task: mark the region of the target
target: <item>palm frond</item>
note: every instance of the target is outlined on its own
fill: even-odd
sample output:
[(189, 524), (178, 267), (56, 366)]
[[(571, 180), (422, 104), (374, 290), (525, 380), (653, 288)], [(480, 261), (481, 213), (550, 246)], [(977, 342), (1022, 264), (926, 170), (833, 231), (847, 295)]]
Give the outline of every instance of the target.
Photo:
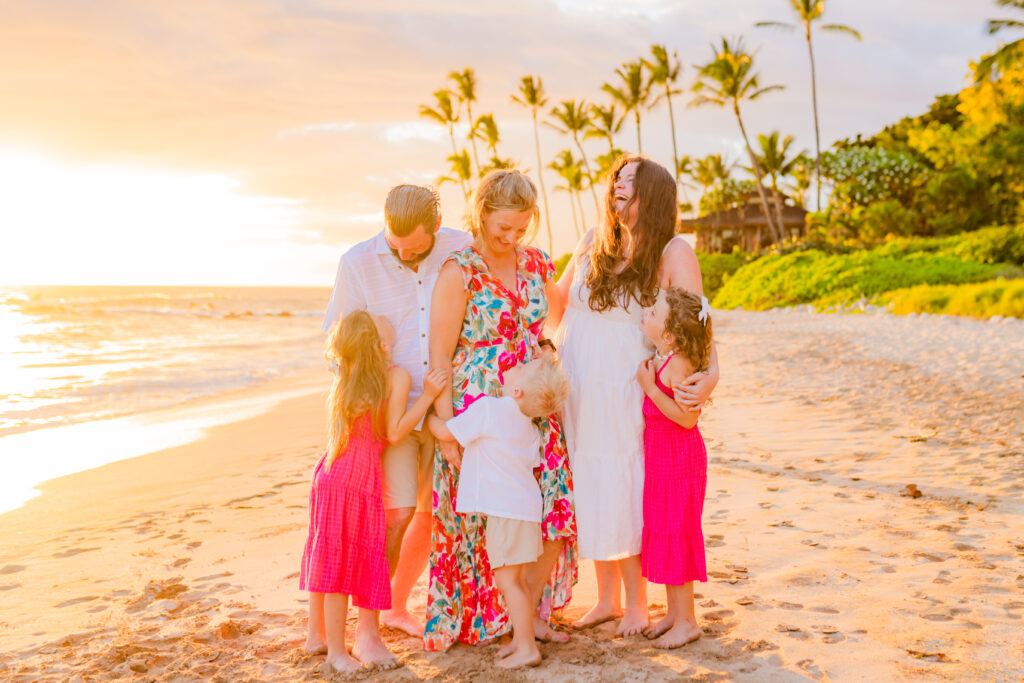
[(822, 25), (820, 29), (827, 31), (842, 33), (849, 35), (860, 41), (862, 40), (862, 36), (860, 32), (848, 26), (837, 24), (831, 24), (827, 25)]
[(794, 31), (797, 27), (790, 23), (774, 21), (761, 21), (755, 23), (755, 27), (767, 27), (779, 29), (787, 31)]

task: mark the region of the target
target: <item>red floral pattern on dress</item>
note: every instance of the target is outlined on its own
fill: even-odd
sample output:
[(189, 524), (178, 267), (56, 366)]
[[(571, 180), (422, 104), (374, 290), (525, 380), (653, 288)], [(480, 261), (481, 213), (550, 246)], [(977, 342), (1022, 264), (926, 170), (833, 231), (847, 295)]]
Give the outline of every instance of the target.
[[(537, 342), (549, 309), (544, 286), (554, 274), (554, 267), (544, 253), (533, 247), (519, 249), (516, 291), (512, 292), (491, 272), (479, 252), (470, 247), (449, 257), (459, 265), (469, 299), (453, 361), (453, 404), (457, 415), (483, 395), (501, 396), (501, 373), (519, 363), (531, 360), (537, 352)], [(461, 515), (453, 511), (459, 471), (452, 470), (436, 448), (434, 464), (432, 538), (424, 646), (426, 650), (446, 650), (456, 642), (479, 643), (504, 634), (511, 628), (504, 600), (495, 586), (486, 547), (486, 517), (474, 514)], [(544, 618), (568, 605), (576, 578), (576, 523), (572, 499), (572, 481), (560, 419), (554, 416), (538, 421), (544, 444), (542, 463), (535, 471), (543, 496), (543, 540), (565, 540), (563, 551), (557, 561), (544, 595), (541, 613)]]

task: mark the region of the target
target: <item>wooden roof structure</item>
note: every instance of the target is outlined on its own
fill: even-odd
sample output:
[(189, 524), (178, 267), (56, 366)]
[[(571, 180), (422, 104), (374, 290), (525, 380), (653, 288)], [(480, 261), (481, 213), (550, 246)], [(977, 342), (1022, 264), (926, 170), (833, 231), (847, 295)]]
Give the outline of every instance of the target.
[[(695, 219), (682, 219), (679, 227), (681, 232), (691, 232), (696, 234), (696, 249), (706, 252), (723, 253), (731, 251), (734, 244), (744, 251), (753, 252), (774, 242), (762, 209), (759, 195), (755, 192), (745, 196), (743, 204), (727, 210), (713, 212)], [(769, 208), (776, 224), (781, 224), (783, 237), (802, 236), (806, 230), (806, 210), (785, 203), (786, 197), (765, 187)]]

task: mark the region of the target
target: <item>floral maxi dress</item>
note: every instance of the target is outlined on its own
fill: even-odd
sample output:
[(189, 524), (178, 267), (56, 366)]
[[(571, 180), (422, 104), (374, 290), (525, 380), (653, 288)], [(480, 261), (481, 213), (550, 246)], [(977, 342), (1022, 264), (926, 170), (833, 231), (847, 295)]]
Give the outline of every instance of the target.
[[(481, 396), (500, 396), (502, 372), (533, 358), (548, 310), (545, 284), (555, 273), (549, 258), (535, 247), (520, 248), (515, 293), (510, 292), (498, 277), (492, 274), (480, 253), (472, 246), (448, 257), (460, 267), (468, 299), (461, 333), (453, 359), (453, 405), (456, 416)], [(424, 648), (429, 651), (446, 650), (458, 640), (472, 645), (500, 636), (511, 628), (503, 597), (495, 586), (486, 547), (486, 516), (454, 512), (459, 471), (452, 469), (437, 448), (434, 463), (432, 536)], [(542, 492), (543, 504), (542, 532), (544, 541), (565, 540), (562, 552), (556, 562), (542, 604), (542, 617), (567, 606), (576, 577), (576, 523), (566, 445), (557, 416), (538, 420), (544, 451), (541, 465), (535, 471)]]

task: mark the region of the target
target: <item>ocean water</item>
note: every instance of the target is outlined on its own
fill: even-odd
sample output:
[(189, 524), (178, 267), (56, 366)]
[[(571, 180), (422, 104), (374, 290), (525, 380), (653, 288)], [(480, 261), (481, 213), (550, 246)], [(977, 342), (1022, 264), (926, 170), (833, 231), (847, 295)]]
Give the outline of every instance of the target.
[[(130, 427), (138, 427), (140, 416), (286, 376), (325, 367), (320, 326), (331, 290), (325, 288), (113, 287), (0, 287), (0, 468), (8, 472), (7, 484), (0, 484), (0, 512), (26, 499), (25, 485), (46, 479), (137, 454), (193, 438), (180, 429), (174, 439), (151, 430), (147, 438), (129, 437)], [(99, 430), (115, 441), (123, 434), (121, 447), (44, 471), (28, 463), (46, 442), (61, 443), (57, 433), (82, 435)]]

